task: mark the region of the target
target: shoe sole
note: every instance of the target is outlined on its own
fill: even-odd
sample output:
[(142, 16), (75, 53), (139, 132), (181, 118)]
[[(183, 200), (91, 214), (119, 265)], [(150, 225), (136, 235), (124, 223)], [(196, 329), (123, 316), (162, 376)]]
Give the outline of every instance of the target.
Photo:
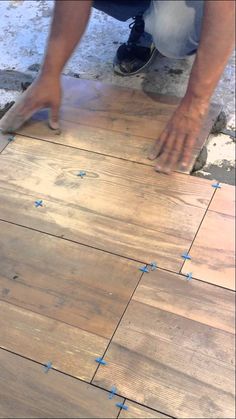
[(122, 77), (131, 76), (140, 73), (144, 69), (148, 67), (151, 63), (154, 58), (158, 55), (158, 50), (155, 48), (154, 48), (151, 55), (149, 59), (145, 64), (144, 66), (143, 66), (139, 69), (134, 72), (130, 73), (124, 73), (117, 71), (113, 66), (113, 72), (117, 75), (124, 76)]

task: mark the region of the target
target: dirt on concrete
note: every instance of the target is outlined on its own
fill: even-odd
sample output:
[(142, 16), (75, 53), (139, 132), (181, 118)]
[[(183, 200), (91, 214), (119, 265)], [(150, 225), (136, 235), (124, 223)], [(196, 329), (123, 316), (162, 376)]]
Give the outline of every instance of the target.
[(7, 111), (13, 106), (15, 102), (13, 101), (6, 103), (4, 107), (2, 108), (0, 108), (0, 119), (4, 116)]
[(232, 185), (235, 185), (235, 167), (228, 162), (226, 159), (221, 162), (221, 166), (213, 164), (208, 165), (207, 170), (207, 172), (200, 171), (192, 173), (193, 176), (195, 176), (207, 179), (214, 180), (218, 180), (221, 182)]
[(23, 72), (12, 70), (0, 70), (0, 89), (3, 89), (7, 91), (22, 91), (22, 84), (28, 83), (32, 83), (33, 79), (33, 76), (29, 74)]

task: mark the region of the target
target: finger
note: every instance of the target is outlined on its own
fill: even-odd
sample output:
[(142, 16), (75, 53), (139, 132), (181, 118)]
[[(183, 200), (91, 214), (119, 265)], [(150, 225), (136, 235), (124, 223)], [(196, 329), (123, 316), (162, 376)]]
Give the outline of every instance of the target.
[(169, 173), (173, 171), (177, 170), (178, 165), (182, 155), (184, 147), (186, 135), (184, 134), (179, 134), (178, 136), (177, 134), (175, 141), (173, 145), (172, 153), (171, 153), (167, 162), (166, 163), (166, 171)]
[(170, 171), (168, 162), (169, 162), (174, 151), (173, 148), (176, 141), (176, 132), (172, 131), (167, 138), (163, 146), (163, 152), (157, 159), (156, 170), (165, 173), (169, 173)]
[(51, 107), (49, 115), (49, 127), (54, 130), (58, 130), (60, 128), (59, 123), (59, 106), (57, 105), (55, 105)]
[(13, 132), (17, 130), (21, 125), (33, 115), (37, 109), (38, 108), (26, 106), (24, 102), (26, 96), (26, 92), (20, 96), (20, 97), (15, 104), (4, 116), (1, 120), (0, 123), (0, 128), (4, 133), (7, 132)]
[(161, 152), (162, 150), (163, 144), (164, 144), (166, 139), (168, 135), (168, 134), (167, 130), (164, 130), (160, 136), (156, 141), (149, 154), (148, 158), (151, 160), (153, 160), (157, 158)]
[(185, 140), (184, 146), (183, 153), (179, 162), (179, 166), (181, 170), (181, 171), (185, 171), (189, 166), (191, 162), (193, 154), (194, 143), (195, 145), (198, 139), (196, 135), (188, 135), (186, 139)]

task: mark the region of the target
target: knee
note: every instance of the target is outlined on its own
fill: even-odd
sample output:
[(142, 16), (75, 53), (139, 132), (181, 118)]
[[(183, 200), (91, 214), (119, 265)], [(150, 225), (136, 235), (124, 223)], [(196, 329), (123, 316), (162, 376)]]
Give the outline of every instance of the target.
[[(152, 33), (153, 39), (157, 49), (165, 56), (172, 58), (183, 58), (191, 52), (198, 47), (198, 43), (194, 41), (193, 37), (191, 35), (191, 26), (186, 24), (182, 25), (180, 23), (169, 18), (169, 16), (165, 16), (165, 18), (159, 18), (155, 20), (152, 24)], [(145, 25), (145, 30), (147, 30)]]
[(191, 38), (188, 32), (176, 30), (172, 27), (171, 29), (160, 27), (154, 32), (153, 37), (156, 47), (161, 53), (163, 55), (170, 58), (176, 58), (176, 59), (185, 57), (197, 49), (199, 43), (195, 43)]
[[(154, 43), (159, 51), (164, 55), (171, 58), (182, 58), (188, 55), (198, 48), (199, 31), (196, 31), (196, 12), (194, 8), (186, 8), (183, 3), (174, 2), (170, 1), (171, 2), (157, 2), (155, 6), (154, 1), (150, 9), (150, 13), (145, 14), (145, 30), (153, 36)], [(181, 14), (180, 6), (184, 9)]]

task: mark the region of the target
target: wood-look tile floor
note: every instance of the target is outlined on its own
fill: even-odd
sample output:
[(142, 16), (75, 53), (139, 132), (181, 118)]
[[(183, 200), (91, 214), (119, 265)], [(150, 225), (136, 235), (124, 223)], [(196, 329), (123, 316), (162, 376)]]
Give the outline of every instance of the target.
[[(0, 311), (0, 360), (1, 366), (0, 417), (15, 418), (25, 417), (112, 418), (234, 418), (234, 302), (234, 189), (226, 185), (214, 190), (211, 182), (179, 173), (168, 176), (155, 173), (152, 163), (146, 159), (148, 149), (176, 107), (176, 100), (98, 83), (64, 78), (66, 88), (62, 111), (62, 133), (53, 133), (45, 124), (45, 112), (41, 112), (16, 135), (12, 143), (0, 137)], [(189, 170), (210, 129), (216, 108), (212, 107), (193, 157)], [(181, 256), (188, 253), (192, 259), (185, 261)], [(35, 200), (42, 200), (42, 206), (35, 207)], [(96, 362), (97, 357), (104, 360), (105, 365)], [(49, 362), (52, 367), (47, 371), (44, 365)], [(84, 170), (84, 176), (77, 175)]]

